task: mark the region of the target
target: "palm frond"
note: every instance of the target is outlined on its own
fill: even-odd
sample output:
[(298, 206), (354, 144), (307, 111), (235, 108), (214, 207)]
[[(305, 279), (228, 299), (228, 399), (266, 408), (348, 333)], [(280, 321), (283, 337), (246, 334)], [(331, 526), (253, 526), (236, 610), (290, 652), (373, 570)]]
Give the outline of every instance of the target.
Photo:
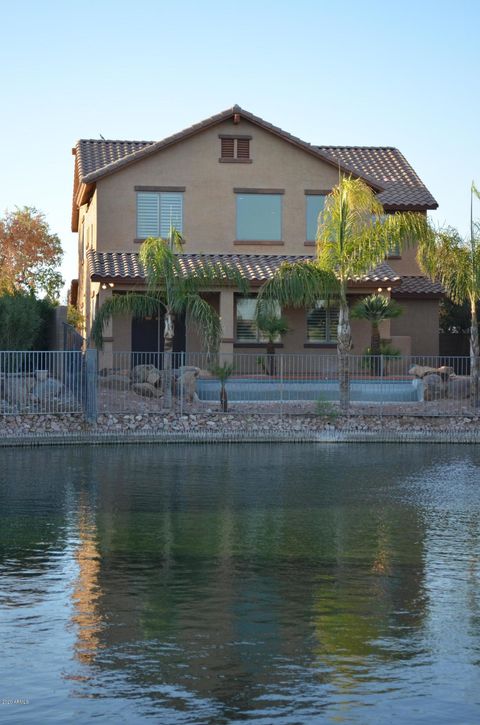
[(191, 321), (197, 324), (199, 331), (205, 342), (208, 352), (214, 351), (218, 349), (222, 334), (222, 329), (221, 320), (218, 314), (210, 304), (198, 294), (186, 295), (185, 302), (185, 309), (188, 313)]
[(280, 336), (286, 335), (289, 331), (289, 327), (285, 318), (281, 316), (260, 314), (256, 316), (256, 325), (261, 332), (267, 335), (268, 339), (273, 342)]
[(324, 269), (334, 271), (344, 286), (351, 279), (360, 277), (366, 274), (386, 257), (393, 246), (404, 248), (410, 246), (432, 232), (424, 215), (412, 213), (385, 214), (373, 191), (361, 179), (343, 179), (327, 198), (324, 211), (320, 214), (317, 241), (317, 254), (320, 266)]
[(434, 237), (419, 246), (417, 258), (422, 271), (433, 280), (440, 282), (453, 302), (461, 304), (466, 300), (478, 300), (480, 296), (480, 250), (473, 240), (464, 241), (455, 229), (449, 228), (444, 230), (437, 231)]
[(396, 318), (402, 314), (403, 310), (401, 306), (395, 300), (379, 294), (375, 294), (364, 298), (357, 303), (351, 310), (350, 314), (352, 319), (362, 319), (378, 325), (383, 320)]
[(295, 263), (283, 263), (276, 274), (262, 286), (257, 299), (257, 308), (259, 316), (270, 314), (272, 309), (271, 304), (277, 302), (282, 307), (304, 308), (314, 305), (317, 300), (336, 296), (339, 290), (338, 280), (332, 272), (321, 269), (317, 263), (307, 261)]
[(104, 329), (114, 315), (119, 315), (130, 314), (134, 317), (139, 318), (156, 315), (161, 307), (165, 308), (165, 302), (160, 295), (144, 294), (140, 294), (130, 292), (124, 295), (114, 295), (106, 300), (102, 305), (98, 311), (91, 329), (91, 337), (97, 349), (102, 349), (103, 345), (103, 333)]

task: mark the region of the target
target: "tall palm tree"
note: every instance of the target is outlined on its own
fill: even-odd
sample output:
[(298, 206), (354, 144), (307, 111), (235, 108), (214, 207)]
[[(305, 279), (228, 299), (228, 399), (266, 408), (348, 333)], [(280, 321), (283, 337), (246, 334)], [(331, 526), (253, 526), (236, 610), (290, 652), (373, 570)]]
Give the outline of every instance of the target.
[(378, 375), (380, 365), (381, 343), (379, 326), (382, 321), (395, 318), (401, 315), (403, 311), (401, 307), (396, 301), (381, 294), (375, 294), (364, 298), (357, 303), (351, 310), (351, 319), (362, 319), (371, 323), (371, 342), (370, 346), (371, 364), (371, 371)]
[(275, 314), (265, 314), (257, 317), (256, 323), (258, 328), (267, 338), (266, 348), (268, 363), (268, 370), (270, 375), (274, 375), (276, 371), (275, 358), (274, 360), (275, 350), (275, 344), (280, 336), (285, 335), (289, 330), (287, 321), (282, 317)]
[(183, 240), (178, 231), (172, 228), (169, 240), (151, 237), (145, 240), (140, 250), (140, 259), (145, 269), (146, 277), (146, 292), (142, 294), (131, 292), (124, 295), (115, 295), (107, 299), (99, 310), (92, 326), (91, 336), (97, 348), (101, 350), (103, 343), (103, 330), (113, 315), (130, 314), (138, 318), (157, 314), (160, 308), (164, 313), (164, 349), (165, 403), (170, 405), (172, 356), (176, 316), (187, 312), (191, 320), (195, 322), (209, 352), (217, 350), (221, 336), (221, 321), (219, 315), (207, 301), (201, 296), (201, 292), (215, 283), (231, 281), (245, 293), (248, 289), (248, 284), (235, 269), (219, 262), (203, 264), (202, 268), (191, 274), (186, 275), (182, 269), (178, 253), (182, 248)]
[(318, 299), (326, 299), (329, 294), (338, 296), (339, 316), (337, 335), (337, 346), (341, 408), (347, 410), (349, 405), (349, 354), (352, 344), (347, 292), (348, 282), (367, 274), (388, 255), (389, 250), (396, 244), (400, 248), (432, 235), (427, 219), (422, 214), (410, 213), (384, 214), (383, 208), (372, 190), (363, 180), (341, 177), (338, 184), (327, 197), (323, 211), (319, 216), (317, 239), (317, 258), (312, 262), (283, 265), (276, 277), (265, 284), (260, 293), (260, 301), (278, 299), (283, 306), (304, 307), (313, 306)]
[(466, 240), (461, 237), (457, 230), (450, 228), (439, 232), (432, 238), (427, 239), (419, 246), (417, 258), (421, 269), (432, 279), (440, 282), (453, 302), (459, 304), (468, 302), (470, 309), (470, 374), (471, 378), (470, 391), (471, 402), (474, 406), (479, 404), (480, 351), (478, 325), (477, 304), (480, 298), (480, 229), (473, 217), (473, 197), (480, 195), (473, 182), (471, 192), (470, 237)]

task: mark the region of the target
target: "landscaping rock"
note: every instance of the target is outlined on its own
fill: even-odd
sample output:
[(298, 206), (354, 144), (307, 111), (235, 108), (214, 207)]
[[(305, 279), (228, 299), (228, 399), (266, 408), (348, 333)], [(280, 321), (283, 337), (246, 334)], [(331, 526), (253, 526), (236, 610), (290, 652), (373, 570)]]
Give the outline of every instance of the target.
[(35, 402), (39, 402), (55, 398), (65, 397), (66, 393), (65, 386), (59, 381), (53, 378), (47, 378), (47, 379), (36, 383), (31, 390), (31, 399)]
[(437, 368), (430, 367), (426, 366), (414, 365), (409, 369), (408, 374), (414, 376), (418, 378), (423, 378), (427, 375), (433, 373), (437, 373)]
[(106, 376), (100, 376), (99, 379), (100, 385), (106, 388), (120, 390), (128, 390), (130, 387), (130, 377), (122, 374), (110, 374)]
[(449, 379), (447, 388), (448, 392), (448, 397), (452, 399), (457, 400), (468, 399), (470, 396), (470, 377), (455, 376), (455, 377)]
[(427, 401), (438, 400), (446, 397), (447, 393), (447, 384), (442, 379), (441, 375), (434, 373), (428, 373), (423, 377), (424, 389), (424, 400)]
[(148, 378), (151, 376), (158, 375), (157, 380), (161, 380), (161, 371), (151, 364), (141, 364), (143, 365), (138, 365), (133, 368), (131, 378), (132, 376), (132, 382), (137, 383), (144, 383), (149, 382)]
[(184, 400), (191, 403), (195, 400), (199, 400), (196, 391), (196, 383), (200, 372), (199, 368), (191, 367), (193, 368), (181, 368), (182, 372), (178, 378), (177, 385), (177, 395), (183, 395)]
[(36, 381), (32, 378), (28, 377), (11, 377), (7, 376), (2, 381), (2, 393), (3, 397), (8, 403), (19, 406), (24, 406), (29, 403), (32, 387)]
[(142, 383), (134, 383), (132, 387), (133, 391), (138, 395), (144, 397), (154, 398), (158, 398), (162, 397), (162, 391), (147, 381)]

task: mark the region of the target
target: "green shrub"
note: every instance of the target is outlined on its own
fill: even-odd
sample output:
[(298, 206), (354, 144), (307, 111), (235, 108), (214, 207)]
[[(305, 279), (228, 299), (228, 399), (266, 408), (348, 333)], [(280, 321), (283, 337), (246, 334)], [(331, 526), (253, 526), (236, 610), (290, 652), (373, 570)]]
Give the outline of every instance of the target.
[(33, 295), (19, 293), (0, 295), (0, 350), (24, 351), (36, 349), (46, 349), (46, 338), (51, 313), (53, 308), (50, 302), (37, 300)]
[(324, 400), (321, 396), (317, 401), (315, 411), (318, 416), (327, 418), (333, 420), (337, 418), (339, 414), (338, 409), (330, 401)]

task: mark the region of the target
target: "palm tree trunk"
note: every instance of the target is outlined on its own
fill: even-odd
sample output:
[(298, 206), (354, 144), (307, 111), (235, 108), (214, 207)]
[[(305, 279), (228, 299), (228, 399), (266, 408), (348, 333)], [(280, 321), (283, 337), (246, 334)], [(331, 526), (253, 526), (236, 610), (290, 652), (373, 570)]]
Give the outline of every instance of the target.
[(378, 375), (380, 371), (380, 359), (379, 357), (381, 353), (380, 340), (380, 335), (378, 323), (372, 321), (371, 340), (371, 345), (370, 347), (372, 359), (371, 360), (371, 370), (373, 374)]
[(349, 407), (350, 397), (349, 353), (352, 346), (348, 304), (346, 298), (346, 292), (344, 287), (341, 292), (339, 315), (339, 321), (337, 331), (337, 343), (339, 387), (340, 399), (340, 406), (343, 412), (347, 412)]
[(164, 399), (164, 406), (168, 409), (172, 407), (172, 360), (174, 333), (174, 316), (171, 311), (167, 308), (164, 320), (164, 344), (163, 367)]
[(470, 341), (470, 393), (471, 405), (475, 407), (479, 404), (479, 363), (480, 351), (478, 329), (478, 324), (476, 304), (476, 299), (471, 299), (471, 318)]
[(222, 412), (228, 412), (228, 398), (225, 383), (223, 380), (221, 383), (220, 399), (220, 403)]
[(275, 353), (275, 347), (273, 341), (269, 340), (266, 347), (267, 355), (267, 367), (269, 375), (273, 376), (276, 372), (275, 359), (274, 357)]

